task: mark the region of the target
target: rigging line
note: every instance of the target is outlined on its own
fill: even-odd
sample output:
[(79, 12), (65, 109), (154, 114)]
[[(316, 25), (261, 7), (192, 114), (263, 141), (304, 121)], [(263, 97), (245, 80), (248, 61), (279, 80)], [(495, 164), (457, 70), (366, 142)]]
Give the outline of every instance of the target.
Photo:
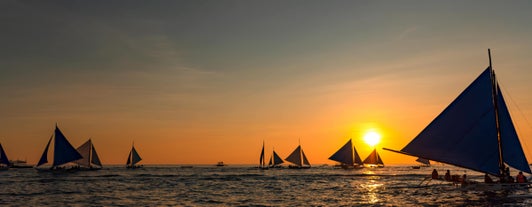
[[(532, 129), (532, 124), (527, 118), (524, 113), (521, 109), (517, 103), (513, 98), (509, 92), (509, 91), (499, 83), (499, 88), (503, 88), (502, 89), (507, 96), (507, 98), (508, 96), (513, 107), (515, 107), (519, 113), (525, 121), (528, 127), (528, 128)], [(527, 150), (528, 154), (530, 154), (530, 148), (529, 148), (525, 139), (521, 139), (522, 142)], [(522, 132), (519, 126), (515, 124), (514, 125), (514, 126), (519, 133), (520, 134), (522, 134)], [(509, 111), (511, 114), (510, 110)]]

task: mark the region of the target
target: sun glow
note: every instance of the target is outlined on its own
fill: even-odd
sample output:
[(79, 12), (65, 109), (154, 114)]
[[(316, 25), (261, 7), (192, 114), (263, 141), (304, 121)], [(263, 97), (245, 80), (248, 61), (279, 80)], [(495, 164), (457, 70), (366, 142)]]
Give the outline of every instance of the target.
[(381, 138), (381, 136), (378, 132), (374, 131), (367, 131), (369, 132), (365, 133), (364, 138), (363, 136), (365, 142), (369, 145), (373, 147), (379, 143)]

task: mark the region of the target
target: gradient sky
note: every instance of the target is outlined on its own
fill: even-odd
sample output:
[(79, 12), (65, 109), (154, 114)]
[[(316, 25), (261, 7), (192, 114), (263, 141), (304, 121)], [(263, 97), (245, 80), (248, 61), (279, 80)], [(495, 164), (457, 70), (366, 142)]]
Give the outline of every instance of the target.
[[(53, 131), (56, 122), (74, 146), (79, 146), (91, 136), (104, 164), (124, 163), (133, 140), (145, 163), (192, 164), (211, 164), (222, 160), (228, 163), (258, 163), (261, 145), (265, 139), (268, 158), (273, 146), (284, 159), (297, 145), (299, 139), (311, 163), (334, 163), (326, 159), (351, 137), (363, 159), (372, 149), (362, 141), (362, 135), (372, 128), (382, 133), (382, 142), (377, 146), (400, 149), (412, 139), (488, 66), (487, 47), (492, 49), (493, 63), (520, 134), (525, 153), (532, 160), (532, 125), (527, 117), (532, 117), (532, 71), (532, 3), (528, 1), (288, 1), (216, 1), (15, 1), (7, 0), (0, 3), (0, 141), (11, 159), (27, 159), (31, 164), (37, 161)], [(412, 163), (415, 158), (380, 150), (384, 163)]]

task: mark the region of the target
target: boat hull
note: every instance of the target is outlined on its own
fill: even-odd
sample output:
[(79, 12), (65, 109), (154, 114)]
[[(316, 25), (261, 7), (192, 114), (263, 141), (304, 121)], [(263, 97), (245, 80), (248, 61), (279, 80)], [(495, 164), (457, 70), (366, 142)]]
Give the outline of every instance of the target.
[(308, 169), (312, 167), (310, 166), (303, 166), (289, 165), (289, 168), (292, 169)]

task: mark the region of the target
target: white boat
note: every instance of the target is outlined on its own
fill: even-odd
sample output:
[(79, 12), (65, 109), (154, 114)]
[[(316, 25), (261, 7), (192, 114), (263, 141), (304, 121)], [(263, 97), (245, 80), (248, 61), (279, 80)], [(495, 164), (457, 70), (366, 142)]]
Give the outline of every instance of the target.
[[(506, 183), (509, 177), (509, 167), (531, 174), (531, 170), (522, 148), (508, 109), (491, 64), (491, 55), (488, 49), (490, 64), (470, 85), (419, 134), (401, 150), (388, 150), (408, 155), (415, 156), (480, 172), (499, 177), (499, 183), (493, 184), (484, 183), (492, 188), (511, 188), (515, 187)], [(475, 186), (481, 186), (478, 182)]]
[(270, 158), (268, 165), (271, 168), (279, 168), (283, 167), (280, 165), (284, 163), (284, 162), (280, 156), (273, 150), (272, 152), (272, 156)]
[(144, 166), (140, 165), (138, 165), (136, 164), (142, 160), (142, 159), (135, 149), (134, 145), (132, 145), (132, 148), (128, 156), (128, 158), (126, 164), (126, 168), (133, 169), (137, 168), (141, 168)]
[[(70, 144), (65, 136), (56, 125), (54, 133), (50, 138), (39, 161), (35, 167), (36, 170), (41, 171), (55, 171), (59, 172), (68, 171), (74, 171), (78, 170), (77, 166), (72, 162), (83, 158), (79, 152)], [(53, 162), (48, 164), (49, 153), (52, 158)], [(53, 153), (49, 151), (51, 143), (53, 146)], [(52, 144), (52, 139), (54, 141)]]
[(4, 150), (0, 142), (0, 170), (8, 170), (10, 165), (9, 159), (8, 159)]
[(83, 158), (74, 162), (79, 165), (79, 170), (100, 170), (102, 167), (99, 157), (91, 140), (91, 138), (87, 141), (76, 149), (82, 156)]
[(263, 142), (262, 148), (259, 161), (259, 167), (257, 168), (262, 169), (269, 169), (268, 165), (267, 165), (265, 160), (265, 156), (264, 141)]
[(329, 160), (331, 160), (336, 161), (340, 163), (338, 166), (345, 169), (353, 169), (362, 168), (363, 164), (361, 159), (357, 152), (356, 148), (353, 146), (352, 141), (350, 138), (349, 141), (344, 145), (330, 157), (329, 156)]
[(311, 167), (311, 166), (308, 160), (301, 147), (301, 145), (299, 145), (285, 160), (293, 164), (294, 165), (289, 165), (289, 168), (298, 169), (306, 169)]
[(364, 165), (368, 167), (376, 167), (380, 168), (384, 167), (384, 164), (379, 154), (378, 154), (376, 149), (375, 148), (369, 156), (363, 161)]

